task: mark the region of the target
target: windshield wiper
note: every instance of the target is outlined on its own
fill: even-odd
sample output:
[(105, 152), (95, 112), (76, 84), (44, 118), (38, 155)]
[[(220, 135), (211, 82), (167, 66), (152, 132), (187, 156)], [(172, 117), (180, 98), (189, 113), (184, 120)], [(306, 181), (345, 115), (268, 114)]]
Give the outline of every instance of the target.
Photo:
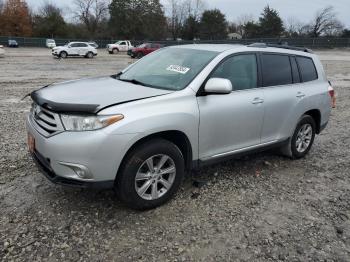
[(144, 83), (135, 79), (123, 79), (119, 78), (118, 80), (131, 83), (138, 85), (140, 85), (148, 87), (152, 87), (153, 86)]

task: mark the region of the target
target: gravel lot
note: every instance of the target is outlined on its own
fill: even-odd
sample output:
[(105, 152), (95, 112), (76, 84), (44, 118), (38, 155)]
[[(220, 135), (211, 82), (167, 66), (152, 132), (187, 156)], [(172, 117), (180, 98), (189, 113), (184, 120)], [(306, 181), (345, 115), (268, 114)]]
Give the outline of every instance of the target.
[(107, 260), (122, 261), (215, 261), (240, 260), (247, 261), (257, 260), (320, 261), (350, 261), (350, 67), (350, 50), (317, 51), (323, 61), (328, 75), (338, 94), (337, 108), (333, 111), (331, 121), (326, 130), (316, 138), (313, 149), (305, 159), (294, 161), (269, 153), (253, 155), (200, 170), (198, 179), (202, 182), (193, 184), (188, 178), (174, 200), (159, 208), (145, 212), (138, 212), (127, 209), (118, 201), (112, 191), (94, 191), (66, 188), (52, 184), (38, 172), (27, 152), (24, 117), (30, 106), (30, 99), (21, 100), (27, 93), (50, 83), (75, 78), (113, 74), (133, 61), (124, 55), (108, 55), (101, 49), (97, 58), (91, 60), (80, 58), (61, 60), (52, 58), (49, 50), (21, 48), (6, 50), (6, 57), (0, 60), (0, 261), (103, 261)]

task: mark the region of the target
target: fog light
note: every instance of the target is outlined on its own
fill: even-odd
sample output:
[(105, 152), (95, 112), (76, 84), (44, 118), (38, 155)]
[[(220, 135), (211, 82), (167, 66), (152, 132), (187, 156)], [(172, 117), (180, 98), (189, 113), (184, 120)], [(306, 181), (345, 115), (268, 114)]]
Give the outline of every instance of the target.
[(76, 175), (80, 178), (85, 179), (89, 179), (93, 178), (93, 177), (90, 171), (86, 166), (78, 164), (62, 162), (59, 162), (60, 164), (68, 167), (73, 170)]

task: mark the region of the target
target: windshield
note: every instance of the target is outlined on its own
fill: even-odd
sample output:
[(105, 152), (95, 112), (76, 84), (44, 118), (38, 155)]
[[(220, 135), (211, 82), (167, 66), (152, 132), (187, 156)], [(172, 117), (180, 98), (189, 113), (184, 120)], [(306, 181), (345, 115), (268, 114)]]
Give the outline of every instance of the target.
[(218, 53), (210, 51), (180, 48), (165, 48), (146, 56), (121, 75), (120, 75), (119, 79), (123, 81), (128, 81), (136, 83), (142, 83), (143, 85), (162, 89), (176, 90), (180, 90), (186, 87), (197, 75)]
[(47, 43), (54, 43), (56, 41), (52, 40), (47, 40)]

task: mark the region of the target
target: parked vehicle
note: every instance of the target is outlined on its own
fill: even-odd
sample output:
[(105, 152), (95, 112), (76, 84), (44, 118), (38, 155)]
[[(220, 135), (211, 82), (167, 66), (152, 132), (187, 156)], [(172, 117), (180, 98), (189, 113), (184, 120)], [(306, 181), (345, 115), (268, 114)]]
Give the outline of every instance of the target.
[(56, 45), (56, 44), (54, 39), (46, 39), (46, 47), (50, 48), (51, 49), (57, 46)]
[(309, 51), (285, 46), (272, 47), (259, 44), (250, 46), (228, 45), (187, 45), (164, 48), (147, 56), (115, 75), (53, 84), (32, 93), (33, 106), (26, 122), (29, 149), (34, 158), (49, 179), (55, 183), (79, 187), (115, 188), (119, 198), (132, 208), (139, 209), (155, 208), (171, 198), (178, 189), (186, 173), (201, 166), (272, 147), (280, 148), (283, 153), (294, 159), (304, 157), (309, 151), (316, 135), (324, 129), (329, 121), (334, 90), (328, 82), (321, 63), (317, 56)]
[(59, 46), (52, 49), (52, 55), (58, 57), (62, 58), (66, 58), (70, 56), (78, 56), (88, 58), (92, 58), (97, 55), (97, 51), (96, 49), (85, 42), (71, 42), (63, 46)]
[(162, 45), (155, 43), (145, 43), (131, 49), (128, 51), (128, 55), (133, 58), (141, 58), (146, 55), (155, 51), (163, 47)]
[(17, 48), (19, 47), (19, 45), (16, 40), (8, 40), (8, 47)]
[(126, 52), (131, 49), (133, 48), (133, 47), (130, 41), (123, 40), (125, 41), (119, 41), (113, 44), (108, 44), (107, 47), (107, 51), (111, 54), (116, 54), (120, 52)]
[(5, 51), (3, 45), (0, 45), (0, 57), (4, 57), (5, 53)]
[(96, 42), (88, 42), (88, 44), (96, 49), (98, 49), (99, 46), (98, 45)]

